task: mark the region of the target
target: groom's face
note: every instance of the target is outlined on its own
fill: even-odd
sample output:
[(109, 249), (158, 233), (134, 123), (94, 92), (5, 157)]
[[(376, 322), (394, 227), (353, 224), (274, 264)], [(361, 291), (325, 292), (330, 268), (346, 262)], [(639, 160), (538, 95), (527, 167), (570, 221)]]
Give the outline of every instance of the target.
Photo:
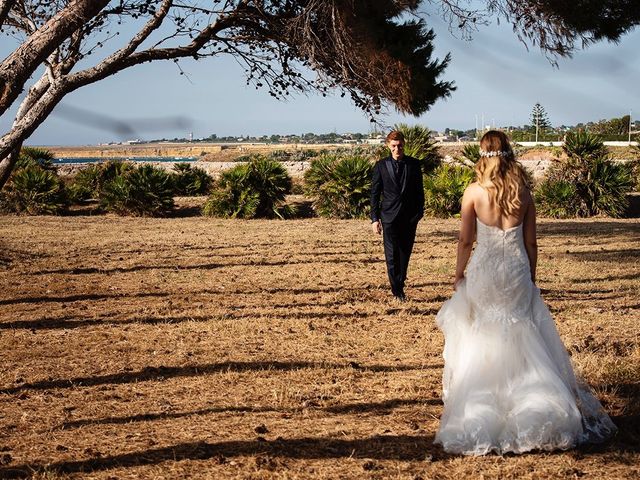
[(399, 160), (403, 157), (404, 153), (404, 141), (400, 140), (390, 140), (387, 145), (389, 149), (394, 160)]

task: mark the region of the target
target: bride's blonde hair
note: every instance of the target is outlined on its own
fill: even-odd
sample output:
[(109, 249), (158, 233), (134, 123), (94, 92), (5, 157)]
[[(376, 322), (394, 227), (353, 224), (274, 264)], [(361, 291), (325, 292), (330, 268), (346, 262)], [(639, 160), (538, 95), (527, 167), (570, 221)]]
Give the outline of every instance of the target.
[(522, 204), (521, 196), (523, 189), (529, 189), (528, 180), (524, 169), (516, 160), (508, 138), (502, 131), (490, 130), (484, 134), (480, 141), (480, 158), (475, 167), (478, 183), (488, 191), (491, 203), (498, 206), (506, 215), (515, 215)]

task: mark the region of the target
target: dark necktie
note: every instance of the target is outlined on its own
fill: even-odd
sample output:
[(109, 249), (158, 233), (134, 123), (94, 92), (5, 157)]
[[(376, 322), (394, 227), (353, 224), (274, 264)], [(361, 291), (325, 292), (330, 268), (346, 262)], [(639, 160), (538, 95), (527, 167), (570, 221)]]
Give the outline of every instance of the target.
[(401, 182), (404, 169), (405, 165), (405, 162), (401, 160), (398, 161), (394, 160), (394, 170), (396, 178), (399, 184)]

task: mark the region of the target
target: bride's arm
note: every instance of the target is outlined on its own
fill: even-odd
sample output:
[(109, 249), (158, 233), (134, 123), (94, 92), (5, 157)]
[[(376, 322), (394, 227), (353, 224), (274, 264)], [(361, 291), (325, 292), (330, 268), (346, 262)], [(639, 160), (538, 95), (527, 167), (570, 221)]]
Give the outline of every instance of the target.
[(457, 252), (456, 268), (454, 284), (454, 289), (458, 284), (464, 277), (464, 272), (472, 250), (476, 232), (476, 219), (473, 190), (467, 187), (462, 199), (461, 214), (461, 226), (458, 243)]
[(523, 223), (523, 231), (525, 247), (529, 261), (532, 281), (535, 283), (536, 278), (537, 256), (537, 244), (536, 221), (536, 214), (534, 201), (530, 194), (528, 196), (528, 204)]

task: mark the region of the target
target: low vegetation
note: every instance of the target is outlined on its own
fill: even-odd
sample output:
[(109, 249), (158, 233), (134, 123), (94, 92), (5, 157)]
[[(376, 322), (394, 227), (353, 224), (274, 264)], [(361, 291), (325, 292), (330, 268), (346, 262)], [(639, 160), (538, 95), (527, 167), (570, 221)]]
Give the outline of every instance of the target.
[(566, 156), (552, 166), (536, 191), (538, 206), (541, 215), (563, 218), (579, 216), (586, 217), (597, 215), (620, 217), (624, 214), (628, 205), (627, 195), (632, 191), (634, 184), (632, 165), (613, 162), (600, 138), (583, 132), (568, 134), (563, 149)]
[(0, 209), (7, 212), (31, 215), (40, 215), (44, 214), (57, 215), (65, 211), (68, 205), (66, 192), (64, 184), (54, 171), (48, 170), (36, 164), (31, 164), (25, 167), (21, 167), (14, 170), (7, 184), (0, 194)]
[(115, 178), (120, 177), (136, 167), (133, 163), (114, 160), (89, 165), (78, 172), (72, 180), (69, 186), (69, 191), (71, 199), (76, 203), (92, 199), (97, 200), (101, 199), (105, 185), (113, 181)]
[(292, 181), (285, 168), (278, 162), (259, 155), (251, 158), (248, 163), (236, 166), (222, 173), (219, 179), (214, 185), (211, 193), (203, 208), (203, 215), (227, 218), (240, 218), (244, 219), (259, 218), (286, 218), (292, 216), (293, 212), (285, 202), (286, 196), (291, 191)]
[(444, 218), (460, 214), (462, 197), (465, 189), (474, 179), (474, 170), (465, 166), (449, 165), (445, 164), (438, 167), (430, 174), (425, 176), (424, 180), (425, 200), (425, 213), (431, 216)]
[(171, 176), (161, 169), (148, 164), (129, 169), (104, 184), (100, 193), (100, 205), (105, 211), (117, 213), (121, 215), (146, 216), (166, 216), (172, 209), (174, 204), (172, 182)]
[(333, 155), (327, 155), (312, 161), (309, 168), (305, 173), (306, 192), (313, 199), (313, 206), (317, 214), (323, 217), (334, 218), (363, 218), (368, 215), (370, 202), (372, 162), (366, 157), (350, 155), (342, 157)]
[(21, 151), (16, 165), (5, 186), (0, 193), (0, 211), (7, 213), (14, 213), (32, 215), (39, 215), (46, 214), (55, 215), (63, 213), (68, 205), (68, 197), (65, 185), (57, 174), (56, 169), (52, 162), (54, 155), (47, 150), (29, 147), (24, 147)]
[[(93, 212), (108, 211), (125, 215), (165, 216), (172, 211), (170, 196), (210, 196), (202, 210), (204, 215), (233, 218), (290, 218), (298, 215), (317, 215), (328, 218), (364, 218), (368, 214), (371, 169), (374, 162), (389, 154), (384, 145), (326, 150), (274, 151), (267, 155), (249, 155), (235, 168), (223, 173), (216, 182), (203, 168), (186, 163), (175, 164), (166, 184), (164, 173), (152, 169), (140, 174), (130, 174), (139, 167), (130, 162), (109, 161), (88, 166), (64, 184), (59, 181), (51, 152), (42, 149), (24, 148), (17, 169), (33, 168), (17, 177), (19, 182), (12, 187), (11, 180), (0, 196), (1, 211), (28, 214), (64, 214), (69, 204), (92, 204)], [(598, 137), (580, 132), (567, 135), (564, 147), (553, 147), (555, 161), (542, 180), (533, 182), (539, 215), (557, 218), (601, 216), (620, 217), (629, 213), (629, 192), (640, 190), (640, 147), (629, 147), (624, 150), (625, 163), (612, 160), (612, 154)], [(448, 151), (454, 159), (452, 163), (443, 163), (441, 154), (424, 126), (395, 125), (407, 136), (406, 153), (420, 159), (423, 165), (427, 215), (442, 217), (458, 215), (462, 193), (473, 177), (473, 170), (479, 158), (479, 145), (467, 144), (460, 151)], [(282, 166), (282, 161), (310, 160), (310, 166), (303, 176), (291, 178)], [(154, 189), (146, 198), (142, 191), (147, 186)], [(532, 154), (524, 149), (516, 154)], [(191, 210), (200, 209), (200, 203)]]
[(173, 168), (174, 170), (171, 175), (171, 182), (174, 195), (181, 196), (193, 196), (206, 195), (210, 190), (213, 183), (213, 179), (206, 171), (199, 167), (195, 167), (188, 163), (176, 163)]

